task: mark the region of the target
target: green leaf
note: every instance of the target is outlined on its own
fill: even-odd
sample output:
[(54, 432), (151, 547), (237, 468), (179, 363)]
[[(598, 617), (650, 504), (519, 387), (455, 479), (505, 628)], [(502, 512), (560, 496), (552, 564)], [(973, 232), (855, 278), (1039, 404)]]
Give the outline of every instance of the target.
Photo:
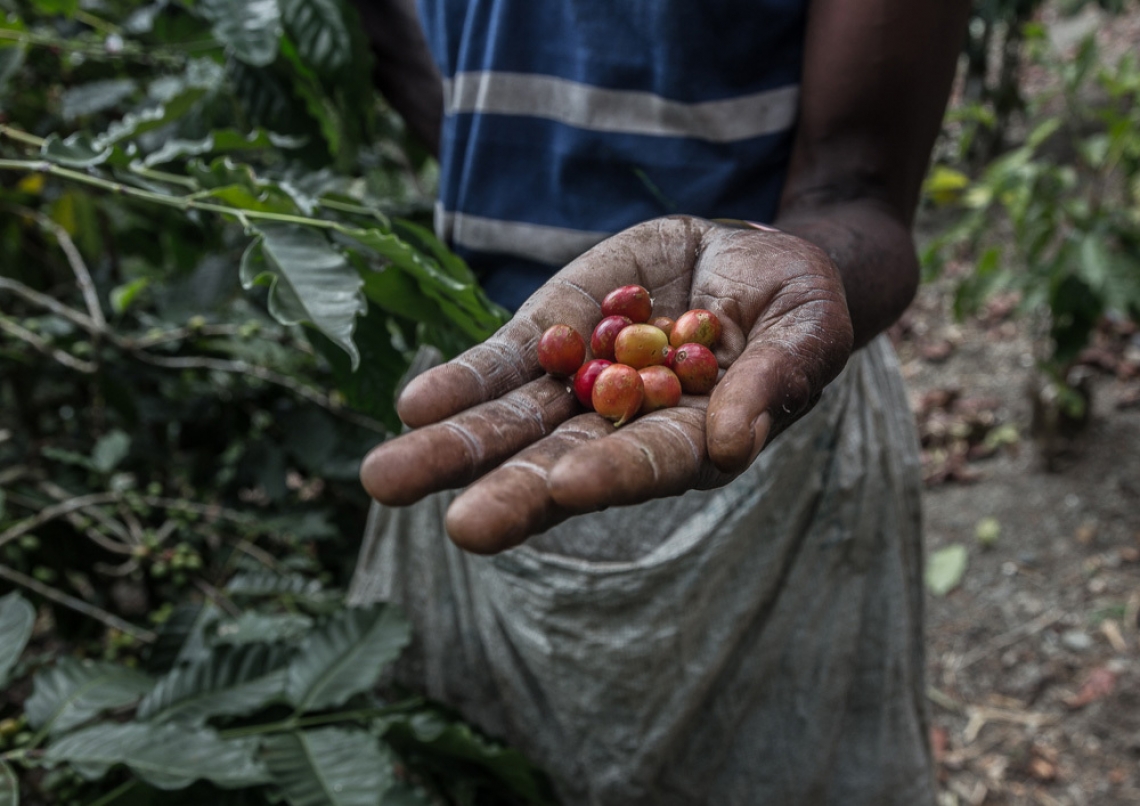
[(146, 277), (141, 277), (113, 288), (109, 294), (110, 304), (115, 314), (123, 314), (143, 291), (150, 285), (150, 279)]
[(137, 723), (110, 723), (98, 724), (63, 737), (48, 747), (44, 759), (49, 763), (67, 762), (80, 774), (89, 779), (99, 779), (115, 764), (124, 764), (145, 781), (160, 789), (180, 789), (201, 778), (224, 788), (251, 786), (266, 783), (269, 775), (256, 756), (259, 743), (255, 737), (222, 740), (214, 730), (190, 728), (184, 725)]
[(100, 165), (108, 161), (115, 151), (110, 145), (98, 143), (85, 133), (75, 133), (62, 140), (57, 134), (52, 133), (45, 140), (41, 148), (41, 156), (49, 161), (72, 168), (86, 168)]
[(956, 318), (962, 319), (977, 312), (986, 301), (1003, 286), (1008, 279), (1008, 272), (1004, 270), (1001, 264), (1003, 256), (1001, 248), (996, 245), (987, 249), (978, 260), (974, 273), (962, 281), (955, 291), (953, 302), (953, 312)]
[(0, 759), (0, 806), (19, 806), (19, 783), (14, 772), (9, 765)]
[(79, 8), (79, 0), (36, 0), (35, 5), (41, 13), (53, 15), (63, 15), (71, 18)]
[(200, 198), (214, 199), (238, 210), (247, 210), (292, 215), (299, 212), (291, 197), (269, 184), (264, 184), (256, 191), (252, 192), (245, 187), (234, 185), (215, 188), (201, 195)]
[(277, 55), (279, 38), (282, 32), (279, 6), (277, 0), (199, 0), (197, 8), (213, 25), (214, 35), (232, 50), (241, 61), (254, 66), (265, 66), (273, 62)]
[(377, 806), (382, 796), (395, 782), (393, 758), (373, 735), (362, 729), (323, 728), (314, 730), (269, 736), (264, 742), (264, 757), (271, 776), (291, 806)]
[(312, 628), (313, 621), (311, 617), (298, 613), (265, 614), (253, 611), (244, 611), (235, 619), (218, 623), (215, 629), (214, 640), (220, 644), (242, 645), (256, 643), (291, 641), (298, 639)]
[(218, 609), (214, 604), (184, 603), (177, 605), (159, 629), (157, 640), (149, 647), (145, 660), (147, 669), (156, 674), (166, 672), (179, 663), (194, 661), (207, 656), (209, 651), (204, 635), (207, 628), (218, 616)]
[(5, 684), (11, 670), (17, 662), (31, 636), (35, 620), (35, 610), (31, 604), (16, 592), (12, 592), (0, 599), (0, 687)]
[(303, 138), (278, 135), (259, 128), (245, 135), (233, 129), (219, 129), (199, 139), (174, 139), (166, 141), (161, 148), (145, 157), (142, 164), (146, 167), (152, 167), (186, 157), (264, 149), (291, 149), (300, 147), (305, 142)]
[(61, 117), (66, 121), (114, 108), (137, 91), (138, 85), (133, 79), (104, 79), (70, 87), (61, 96)]
[(410, 640), (410, 625), (393, 605), (380, 604), (362, 608), (348, 608), (337, 613), (315, 629), (304, 641), (288, 670), (287, 695), (290, 702), (301, 712), (339, 706), (354, 695), (369, 690), (375, 683), (384, 668), (397, 657)]
[(94, 467), (100, 472), (107, 473), (114, 469), (129, 453), (131, 442), (131, 436), (120, 430), (116, 429), (107, 433), (96, 442), (91, 456)]
[(335, 250), (321, 233), (296, 225), (261, 225), (258, 230), (260, 236), (243, 254), (240, 273), (244, 288), (267, 281), (270, 286), (269, 311), (282, 324), (309, 323), (348, 353), (355, 369), (361, 357), (352, 337), (357, 315), (365, 313), (367, 309), (362, 289), (364, 280), (341, 253)]
[(479, 767), (530, 803), (554, 803), (553, 793), (548, 778), (519, 751), (483, 737), (466, 724), (451, 719), (434, 710), (425, 709), (410, 715), (401, 714), (390, 718), (384, 735), (397, 750), (405, 749), (420, 757), (429, 757), (443, 768), (456, 767), (455, 762), (470, 763)]
[(261, 184), (250, 165), (242, 163), (235, 163), (228, 157), (221, 157), (211, 161), (208, 165), (200, 160), (190, 160), (187, 164), (188, 174), (193, 178), (204, 188), (211, 189), (234, 185), (245, 188), (252, 193), (256, 193)]
[(35, 675), (33, 694), (25, 703), (25, 710), (29, 724), (37, 730), (47, 726), (50, 735), (57, 735), (77, 726), (105, 711), (131, 705), (148, 691), (154, 683), (150, 677), (132, 669), (111, 663), (77, 659), (64, 656), (54, 666), (43, 669)]
[[(392, 434), (399, 434), (402, 426), (395, 409), (395, 391), (398, 383), (408, 369), (408, 361), (393, 347), (384, 312), (370, 303), (368, 313), (357, 321), (354, 339), (363, 358), (354, 370), (349, 360), (334, 344), (317, 334), (312, 334), (310, 340), (329, 363), (332, 370), (334, 384), (350, 407), (383, 422)], [(393, 276), (404, 277), (397, 272), (392, 272)]]
[(204, 87), (190, 86), (167, 102), (151, 106), (128, 114), (110, 125), (94, 140), (95, 148), (105, 148), (132, 137), (160, 128), (183, 116), (207, 92)]
[(932, 553), (927, 562), (925, 577), (926, 586), (931, 593), (936, 596), (944, 596), (960, 584), (968, 565), (968, 551), (965, 545), (959, 544), (953, 544)]
[(236, 597), (263, 598), (278, 598), (276, 597), (311, 599), (316, 598), (325, 599), (332, 593), (325, 591), (318, 580), (310, 579), (299, 574), (280, 574), (270, 571), (236, 573), (226, 586), (225, 590), (230, 595)]
[(318, 76), (299, 54), (295, 45), (289, 37), (283, 37), (281, 44), (281, 54), (293, 68), (291, 89), (294, 95), (300, 98), (311, 118), (318, 126), (331, 154), (335, 156), (342, 156), (345, 145), (345, 123), (336, 105), (326, 92)]
[(323, 76), (328, 76), (347, 65), (352, 53), (352, 43), (339, 3), (334, 0), (281, 0), (281, 13), (286, 31), (295, 43), (301, 59)]
[[(376, 228), (358, 229), (341, 226), (336, 231), (390, 262), (389, 266), (407, 273), (416, 280), (423, 293), (435, 301), (447, 317), (474, 341), (480, 341), (488, 337), (508, 319), (506, 312), (490, 302), (474, 280), (464, 281), (445, 272), (435, 260), (416, 249), (395, 235)], [(384, 305), (383, 300), (375, 300), (379, 304)]]
[(285, 668), (290, 652), (283, 646), (264, 643), (251, 643), (238, 646), (224, 645), (213, 648), (208, 658), (175, 668), (159, 680), (140, 704), (137, 713), (139, 719), (154, 722), (176, 721), (181, 724), (200, 725), (213, 716), (237, 716), (255, 712), (284, 694)]
[(923, 184), (923, 194), (937, 204), (942, 205), (951, 204), (960, 198), (970, 184), (969, 177), (960, 171), (941, 164), (932, 167)]

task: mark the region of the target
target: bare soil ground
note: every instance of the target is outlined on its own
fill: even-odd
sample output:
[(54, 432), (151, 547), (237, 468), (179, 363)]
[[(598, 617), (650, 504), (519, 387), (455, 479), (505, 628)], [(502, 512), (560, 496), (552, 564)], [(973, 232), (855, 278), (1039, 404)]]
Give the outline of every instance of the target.
[[(1031, 435), (1032, 407), (1028, 389), (1034, 374), (1034, 343), (1028, 322), (1010, 320), (1001, 300), (979, 319), (958, 324), (950, 317), (947, 284), (927, 286), (894, 334), (927, 451), (926, 537), (928, 554), (954, 543), (969, 547), (969, 565), (958, 588), (942, 598), (928, 597), (928, 674), (943, 806), (1010, 804), (1122, 806), (1140, 804), (1140, 410), (1140, 335), (1113, 331), (1104, 338), (1104, 349), (1118, 357), (1115, 367), (1092, 374), (1093, 416), (1086, 430), (1064, 444), (1053, 472), (1046, 470), (1042, 445)], [(997, 539), (987, 548), (975, 536), (979, 521), (993, 517), (1001, 527)], [(1000, 434), (999, 445), (985, 443), (984, 434)]]
[[(1106, 326), (1086, 358), (1093, 413), (1086, 430), (1061, 439), (1035, 436), (1031, 388), (1042, 343), (1034, 323), (1009, 317), (1013, 301), (996, 299), (981, 317), (957, 323), (950, 314), (953, 269), (946, 280), (926, 286), (893, 333), (924, 443), (927, 556), (954, 543), (968, 547), (969, 564), (958, 587), (943, 597), (928, 596), (927, 643), (932, 735), (941, 787), (940, 806), (1140, 806), (1140, 335), (1133, 324), (1119, 322)], [(1132, 3), (1128, 13), (1111, 19), (1088, 7), (1092, 20), (1066, 20), (1048, 3), (1041, 18), (1057, 42), (1074, 43), (1094, 30), (1103, 59), (1114, 61), (1140, 42), (1140, 3)], [(1026, 92), (1048, 89), (1049, 75), (1033, 68), (1022, 79)], [(988, 547), (977, 536), (984, 518), (992, 538)]]

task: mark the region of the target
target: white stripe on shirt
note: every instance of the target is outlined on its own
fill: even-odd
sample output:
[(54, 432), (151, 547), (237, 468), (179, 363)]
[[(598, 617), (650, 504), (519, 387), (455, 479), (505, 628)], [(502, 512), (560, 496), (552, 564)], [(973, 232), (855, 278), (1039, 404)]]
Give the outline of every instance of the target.
[(715, 142), (732, 142), (783, 131), (793, 126), (796, 114), (799, 94), (798, 84), (727, 99), (695, 103), (677, 102), (648, 92), (606, 89), (547, 75), (487, 71), (460, 73), (444, 82), (445, 113), (449, 114), (472, 113), (514, 115), (544, 118), (579, 128), (595, 131), (691, 138)]
[(448, 212), (437, 206), (435, 227), (437, 234), (454, 245), (478, 251), (516, 256), (556, 266), (564, 265), (606, 238), (613, 233), (579, 230), (520, 222), (493, 219), (469, 214)]

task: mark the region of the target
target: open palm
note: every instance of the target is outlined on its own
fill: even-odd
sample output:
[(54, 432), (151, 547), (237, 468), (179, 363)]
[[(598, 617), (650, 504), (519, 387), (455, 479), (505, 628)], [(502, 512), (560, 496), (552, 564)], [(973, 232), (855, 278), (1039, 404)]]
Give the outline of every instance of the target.
[[(773, 436), (811, 408), (826, 385), (840, 372), (852, 350), (852, 328), (839, 271), (822, 251), (800, 238), (770, 230), (729, 227), (690, 217), (671, 217), (642, 223), (606, 240), (560, 271), (528, 300), (515, 317), (488, 341), (413, 380), (398, 400), (399, 415), (414, 431), (376, 447), (365, 460), (361, 474), (364, 487), (383, 505), (406, 506), (433, 492), (470, 485), (449, 507), (446, 524), (449, 535), (461, 548), (490, 554), (514, 546), (572, 515), (723, 485), (741, 473)], [(708, 308), (720, 317), (724, 332), (715, 352), (724, 375), (709, 397), (684, 397), (679, 407), (647, 414), (618, 429), (595, 413), (583, 413), (565, 380), (543, 375), (536, 356), (537, 340), (550, 325), (565, 322), (587, 336), (601, 317), (600, 302), (612, 288), (634, 283), (649, 289), (655, 314), (674, 318), (690, 308)]]

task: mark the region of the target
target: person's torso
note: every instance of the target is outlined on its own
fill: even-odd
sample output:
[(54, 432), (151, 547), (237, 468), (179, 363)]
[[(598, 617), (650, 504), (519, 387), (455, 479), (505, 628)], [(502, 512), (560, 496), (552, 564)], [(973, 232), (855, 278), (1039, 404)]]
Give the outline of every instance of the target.
[(562, 265), (608, 235), (640, 221), (672, 213), (766, 221), (774, 215), (788, 158), (797, 104), (806, 0), (469, 0), (420, 0), (420, 12), (428, 42), (445, 81), (438, 231), (480, 274), (491, 296), (512, 309)]

